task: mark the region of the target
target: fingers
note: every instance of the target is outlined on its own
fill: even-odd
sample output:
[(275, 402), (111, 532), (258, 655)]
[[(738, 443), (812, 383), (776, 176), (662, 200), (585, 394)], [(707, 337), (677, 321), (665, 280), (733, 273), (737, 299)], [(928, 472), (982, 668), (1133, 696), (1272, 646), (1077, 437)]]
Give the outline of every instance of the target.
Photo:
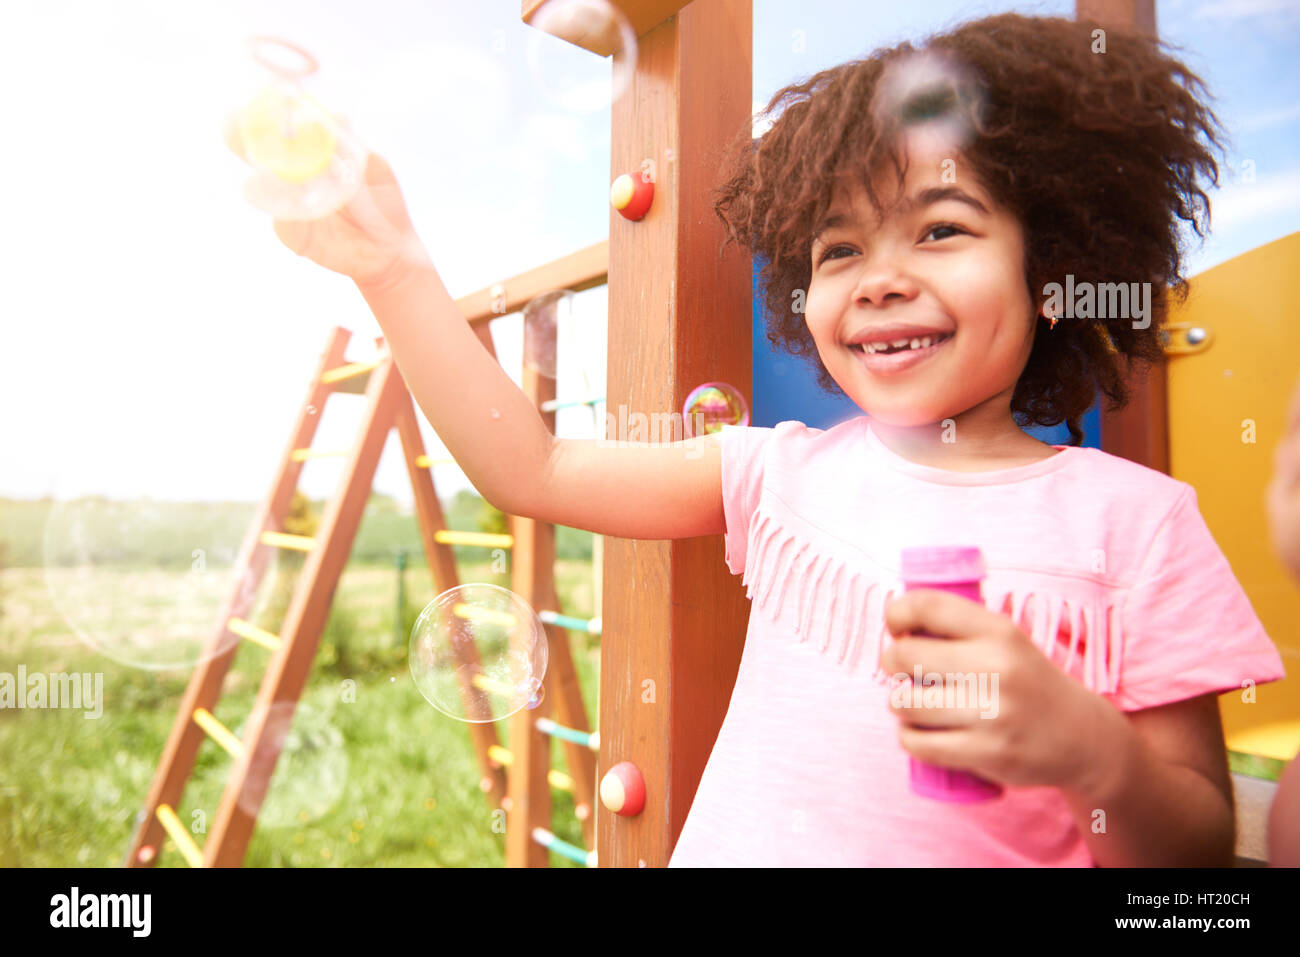
[(949, 593), (933, 589), (916, 589), (896, 598), (887, 605), (885, 617), (887, 626), (893, 636), (912, 634), (954, 638), (970, 638), (974, 633), (1001, 627), (1006, 619), (971, 601)]
[[(996, 687), (990, 688), (987, 682), (983, 689), (960, 680), (948, 685), (935, 680), (929, 684), (921, 684), (891, 678), (889, 701), (890, 712), (905, 726), (920, 729), (935, 728), (964, 728), (978, 723), (982, 718), (996, 716)], [(941, 680), (943, 674), (935, 672), (934, 676)]]

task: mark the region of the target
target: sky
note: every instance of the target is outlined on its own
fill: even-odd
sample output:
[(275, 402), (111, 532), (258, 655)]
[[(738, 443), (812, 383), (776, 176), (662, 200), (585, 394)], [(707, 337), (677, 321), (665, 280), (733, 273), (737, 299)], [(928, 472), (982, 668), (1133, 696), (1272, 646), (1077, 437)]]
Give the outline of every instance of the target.
[[(338, 324), (353, 331), (348, 359), (370, 358), (380, 329), (351, 280), (295, 256), (275, 238), (269, 217), (241, 197), (248, 169), (222, 145), (222, 120), (257, 88), (244, 40), (254, 34), (281, 36), (310, 51), (320, 65), (308, 88), (395, 169), (418, 232), (452, 295), (459, 297), (608, 237), (609, 110), (574, 111), (555, 94), (567, 78), (598, 76), (602, 61), (521, 23), (519, 0), (428, 0), (217, 2), (6, 0), (0, 19), (0, 82), (6, 90), (0, 197), (0, 495), (259, 501), (265, 496), (329, 331)], [(1300, 31), (1300, 0), (1158, 0), (1157, 28), (1207, 84), (1232, 141), (1222, 188), (1213, 195), (1213, 233), (1188, 259), (1189, 276), (1300, 228), (1300, 72), (1294, 54)], [(762, 103), (783, 86), (901, 39), (917, 40), (966, 20), (1008, 10), (1039, 15), (1073, 15), (1073, 3), (754, 1), (754, 100)], [(604, 288), (578, 295), (572, 323), (562, 330), (559, 397), (604, 394)], [(355, 435), (363, 400), (344, 394), (326, 403), (314, 447), (346, 449)], [(409, 504), (411, 494), (397, 439), (391, 435), (375, 479), (374, 488)], [(493, 321), (493, 338), (505, 369), (519, 381), (522, 322), (517, 315)], [(333, 495), (340, 473), (339, 459), (307, 462), (299, 487), (315, 499)], [(594, 416), (581, 408), (558, 413), (558, 434), (591, 438)], [(435, 485), (444, 499), (469, 484), (453, 465), (435, 470)], [(443, 450), (421, 416), (426, 446), (436, 456)]]

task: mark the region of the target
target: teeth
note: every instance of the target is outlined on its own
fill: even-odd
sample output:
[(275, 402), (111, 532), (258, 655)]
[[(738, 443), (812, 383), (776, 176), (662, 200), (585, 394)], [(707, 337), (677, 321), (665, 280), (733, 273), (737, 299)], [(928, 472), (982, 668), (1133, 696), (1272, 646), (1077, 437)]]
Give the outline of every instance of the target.
[(943, 335), (927, 335), (927, 336), (909, 339), (901, 339), (890, 342), (871, 342), (864, 345), (864, 351), (868, 354), (872, 354), (892, 348), (898, 348), (909, 347), (910, 349), (927, 348), (941, 339)]

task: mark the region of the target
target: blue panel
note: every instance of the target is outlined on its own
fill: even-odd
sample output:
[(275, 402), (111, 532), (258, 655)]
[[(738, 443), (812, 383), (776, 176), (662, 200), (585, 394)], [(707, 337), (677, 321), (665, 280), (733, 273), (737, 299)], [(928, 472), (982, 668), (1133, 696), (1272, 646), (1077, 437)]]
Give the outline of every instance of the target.
[[(782, 421), (797, 420), (811, 427), (824, 429), (864, 413), (853, 401), (844, 395), (829, 396), (818, 384), (815, 368), (810, 361), (776, 350), (767, 340), (759, 272), (761, 261), (756, 258), (753, 285), (753, 394), (752, 425), (770, 427)], [(1100, 404), (1095, 404), (1083, 418), (1084, 446), (1100, 448)], [(1052, 444), (1067, 445), (1069, 440), (1069, 429), (1063, 423), (1055, 427), (1034, 427), (1025, 431), (1039, 440)]]

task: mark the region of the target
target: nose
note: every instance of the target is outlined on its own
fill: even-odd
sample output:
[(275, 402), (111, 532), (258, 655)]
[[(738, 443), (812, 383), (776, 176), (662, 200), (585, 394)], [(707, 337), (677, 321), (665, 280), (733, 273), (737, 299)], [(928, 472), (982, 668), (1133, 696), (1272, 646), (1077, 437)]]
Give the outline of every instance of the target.
[(918, 291), (916, 283), (908, 274), (896, 256), (886, 251), (878, 251), (869, 258), (863, 258), (853, 293), (854, 304), (882, 306), (890, 300), (906, 301), (915, 297)]

